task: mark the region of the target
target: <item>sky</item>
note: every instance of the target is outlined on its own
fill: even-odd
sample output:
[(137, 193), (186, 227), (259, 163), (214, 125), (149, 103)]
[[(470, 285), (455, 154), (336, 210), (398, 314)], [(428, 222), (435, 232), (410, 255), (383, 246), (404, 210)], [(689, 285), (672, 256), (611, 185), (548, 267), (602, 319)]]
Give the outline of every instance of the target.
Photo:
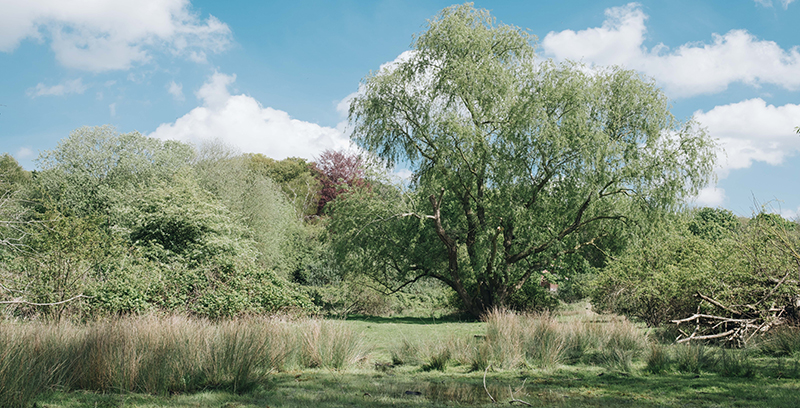
[[(326, 149), (348, 148), (347, 104), (362, 78), (410, 50), (413, 35), (424, 31), (427, 21), (452, 2), (429, 0), (317, 1), (63, 0), (0, 0), (0, 151), (12, 154), (27, 170), (35, 169), (39, 153), (53, 148), (75, 128), (111, 124), (121, 133), (136, 131), (151, 137), (198, 143), (208, 139), (220, 140), (245, 152), (261, 153), (277, 159), (295, 156), (312, 160)], [(475, 7), (489, 9), (498, 22), (522, 27), (537, 37), (537, 53), (543, 59), (580, 61), (591, 66), (619, 65), (652, 77), (670, 99), (673, 114), (681, 120), (697, 120), (719, 144), (715, 182), (699, 194), (693, 205), (727, 208), (744, 217), (763, 204), (791, 219), (800, 215), (800, 136), (793, 131), (800, 123), (800, 37), (797, 33), (800, 3), (793, 0), (669, 1), (475, 1)]]

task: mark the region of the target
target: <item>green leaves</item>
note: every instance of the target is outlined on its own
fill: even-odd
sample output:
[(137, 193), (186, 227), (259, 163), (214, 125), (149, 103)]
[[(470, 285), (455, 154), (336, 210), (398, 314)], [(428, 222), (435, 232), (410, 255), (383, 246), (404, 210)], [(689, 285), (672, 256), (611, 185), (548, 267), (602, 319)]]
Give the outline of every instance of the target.
[[(403, 242), (425, 242), (428, 248), (438, 247), (448, 273), (438, 270), (467, 305), (476, 304), (473, 314), (506, 301), (510, 295), (560, 257), (596, 244), (616, 228), (615, 224), (643, 219), (652, 209), (673, 209), (704, 186), (711, 174), (715, 147), (704, 131), (691, 122), (682, 124), (671, 115), (666, 97), (651, 81), (634, 72), (618, 68), (590, 68), (574, 62), (558, 63), (536, 60), (532, 36), (517, 27), (497, 23), (486, 11), (463, 5), (446, 8), (429, 23), (426, 31), (416, 37), (407, 59), (364, 78), (360, 94), (351, 103), (350, 116), (355, 142), (390, 163), (407, 162), (413, 166), (413, 194), (417, 203), (414, 212), (422, 218), (383, 215), (384, 222), (373, 221), (361, 227), (365, 245), (373, 246), (413, 222), (421, 226)], [(409, 258), (404, 267), (393, 267), (402, 277), (429, 261), (430, 255), (418, 259), (403, 253), (407, 246), (399, 245), (395, 251), (381, 250), (381, 259)], [(430, 234), (440, 224), (445, 230)], [(430, 196), (440, 197), (438, 205)]]

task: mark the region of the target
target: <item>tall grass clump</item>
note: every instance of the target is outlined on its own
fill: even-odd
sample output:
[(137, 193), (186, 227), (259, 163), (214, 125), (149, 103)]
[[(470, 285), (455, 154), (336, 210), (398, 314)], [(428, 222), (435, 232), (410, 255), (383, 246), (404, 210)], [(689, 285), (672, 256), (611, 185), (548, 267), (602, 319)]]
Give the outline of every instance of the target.
[(434, 370), (445, 371), (447, 366), (452, 360), (455, 364), (466, 365), (471, 365), (473, 357), (471, 347), (475, 343), (461, 337), (451, 336), (443, 340), (437, 339), (416, 341), (412, 341), (405, 339), (397, 346), (390, 350), (393, 365), (420, 365), (423, 371), (430, 371)]
[(291, 364), (319, 367), (342, 368), (349, 367), (364, 357), (365, 350), (358, 336), (340, 324), (312, 319), (296, 321), (274, 318), (244, 318), (217, 322), (180, 316), (163, 317), (149, 316), (97, 321), (81, 325), (66, 323), (53, 324), (0, 322), (0, 407), (28, 407), (38, 394), (53, 388), (72, 390), (80, 389), (104, 392), (137, 392), (163, 395), (174, 392), (188, 392), (206, 389), (226, 389), (236, 393), (246, 391), (273, 372)]
[(71, 388), (104, 391), (142, 392), (156, 394), (191, 391), (206, 388), (228, 388), (235, 392), (242, 391), (282, 364), (288, 353), (285, 345), (290, 342), (278, 322), (268, 319), (242, 319), (213, 323), (207, 320), (174, 316), (166, 318), (148, 317), (102, 321), (88, 325), (83, 331), (80, 341), (74, 342), (71, 363), (65, 367), (68, 371), (66, 384)]
[(58, 327), (49, 327), (38, 324), (22, 324), (11, 322), (1, 322), (0, 327), (0, 407), (24, 407), (30, 405), (36, 396), (48, 388), (56, 377), (56, 373), (64, 364), (61, 333)]
[(641, 355), (647, 348), (649, 343), (646, 335), (629, 321), (624, 319), (612, 319), (612, 321), (597, 328), (597, 334), (600, 338), (600, 349), (599, 356), (602, 365), (614, 369), (625, 372), (630, 372), (633, 360)]
[(300, 341), (299, 361), (303, 367), (312, 368), (325, 368), (340, 369), (352, 367), (366, 357), (365, 345), (359, 336), (351, 329), (338, 322), (310, 319), (298, 325)]
[(697, 374), (703, 371), (710, 371), (717, 364), (712, 351), (702, 344), (681, 344), (674, 347), (675, 355), (675, 363), (678, 371)]
[(800, 351), (800, 327), (780, 327), (771, 331), (761, 339), (760, 346), (761, 351), (768, 355), (779, 357), (786, 356), (793, 356)]
[(746, 349), (729, 349), (721, 348), (718, 354), (716, 365), (716, 370), (721, 376), (726, 377), (752, 378), (756, 375), (755, 365), (750, 357), (750, 350)]
[(658, 343), (652, 343), (649, 353), (646, 358), (646, 365), (645, 370), (650, 373), (655, 374), (659, 374), (667, 371), (671, 368), (673, 361), (670, 355), (668, 348), (662, 344)]
[(600, 325), (585, 319), (575, 319), (565, 322), (560, 322), (549, 314), (520, 314), (499, 310), (493, 310), (484, 316), (487, 326), (486, 340), (484, 344), (475, 347), (471, 364), (473, 370), (485, 369), (490, 363), (507, 370), (523, 366), (542, 368), (553, 367), (563, 363), (575, 363), (580, 361), (592, 364), (598, 364), (623, 371), (630, 371), (633, 360), (643, 353), (648, 344), (647, 336), (630, 322), (624, 319), (613, 319)]
[(526, 366), (541, 368), (552, 367), (562, 362), (565, 354), (566, 338), (556, 321), (548, 314), (521, 314), (495, 309), (484, 316), (487, 326), (486, 343), (476, 349), (475, 358), (472, 369), (478, 369), (490, 362), (500, 367), (510, 369)]

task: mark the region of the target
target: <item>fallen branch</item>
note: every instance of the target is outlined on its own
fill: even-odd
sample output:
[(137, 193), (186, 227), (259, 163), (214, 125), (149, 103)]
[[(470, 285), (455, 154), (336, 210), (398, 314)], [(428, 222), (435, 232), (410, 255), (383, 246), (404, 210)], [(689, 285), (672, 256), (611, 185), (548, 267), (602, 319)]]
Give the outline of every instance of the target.
[(695, 295), (706, 301), (719, 308), (735, 315), (739, 316), (743, 315), (742, 313), (736, 310), (726, 306), (722, 304), (714, 299), (709, 297), (702, 294), (698, 291)]
[[(511, 399), (508, 403), (512, 405), (515, 403), (519, 403), (528, 406), (533, 406), (533, 405), (525, 401), (518, 399), (515, 398), (513, 394), (511, 386), (509, 384), (509, 391)], [(524, 386), (525, 380), (524, 382), (523, 380), (523, 388)]]
[(677, 343), (682, 343), (687, 342), (693, 340), (703, 340), (719, 338), (725, 337), (734, 334), (739, 330), (733, 329), (726, 332), (712, 335), (694, 336), (688, 337), (683, 339), (677, 340)]
[(483, 386), (487, 394), (491, 400), (491, 402), (496, 404), (497, 402), (494, 397), (490, 394), (486, 385), (486, 376), (489, 369), (490, 367), (491, 369), (491, 364), (486, 367), (483, 378)]
[(739, 323), (743, 323), (747, 324), (752, 323), (756, 319), (739, 319), (729, 318), (718, 316), (703, 314), (695, 314), (691, 316), (683, 319), (675, 320), (671, 320), (672, 323), (678, 324), (689, 322), (694, 320), (703, 318), (708, 319), (715, 320), (719, 320), (723, 322)]

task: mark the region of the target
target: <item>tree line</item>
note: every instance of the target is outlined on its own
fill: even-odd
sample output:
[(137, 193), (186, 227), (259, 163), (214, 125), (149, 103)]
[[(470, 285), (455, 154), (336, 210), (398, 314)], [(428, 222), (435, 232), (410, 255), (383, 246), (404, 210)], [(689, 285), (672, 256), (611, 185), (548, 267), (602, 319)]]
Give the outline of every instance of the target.
[[(348, 113), (357, 153), (326, 151), (314, 163), (295, 158), (278, 161), (258, 154), (238, 154), (214, 142), (199, 147), (147, 138), (137, 133), (118, 134), (110, 127), (81, 128), (39, 158), (39, 170), (25, 173), (7, 154), (2, 160), (0, 216), (3, 296), (17, 314), (37, 314), (44, 303), (48, 314), (136, 313), (156, 309), (216, 317), (290, 309), (364, 311), (364, 305), (424, 288), (427, 299), (446, 297), (449, 305), (477, 317), (497, 307), (533, 310), (553, 307), (558, 301), (538, 285), (543, 277), (561, 285), (562, 300), (590, 297), (597, 308), (632, 316), (653, 325), (692, 323), (696, 330), (681, 333), (682, 339), (723, 338), (739, 341), (757, 331), (798, 320), (800, 268), (797, 224), (763, 210), (746, 220), (719, 209), (691, 209), (684, 204), (710, 182), (717, 145), (697, 122), (677, 120), (671, 113), (668, 99), (652, 80), (620, 67), (599, 68), (536, 58), (535, 38), (518, 27), (498, 23), (488, 12), (466, 5), (445, 8), (414, 40), (409, 58), (365, 77)], [(386, 170), (399, 163), (413, 171), (408, 182), (393, 181)]]
[(78, 128), (52, 150), (40, 154), (37, 171), (27, 172), (7, 153), (0, 158), (0, 183), (2, 198), (0, 273), (3, 301), (14, 308), (8, 313), (26, 315), (44, 313), (49, 316), (136, 313), (157, 309), (214, 317), (269, 312), (287, 308), (314, 309), (309, 297), (291, 279), (320, 267), (314, 236), (315, 222), (343, 185), (361, 183), (363, 179), (356, 154), (327, 151), (314, 163), (295, 158), (278, 161), (256, 154), (236, 154), (222, 144), (209, 143), (198, 148), (174, 141), (163, 142), (135, 133), (119, 134), (110, 126)]

